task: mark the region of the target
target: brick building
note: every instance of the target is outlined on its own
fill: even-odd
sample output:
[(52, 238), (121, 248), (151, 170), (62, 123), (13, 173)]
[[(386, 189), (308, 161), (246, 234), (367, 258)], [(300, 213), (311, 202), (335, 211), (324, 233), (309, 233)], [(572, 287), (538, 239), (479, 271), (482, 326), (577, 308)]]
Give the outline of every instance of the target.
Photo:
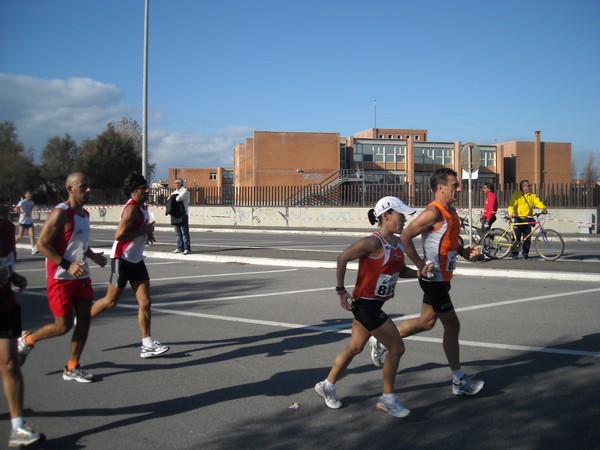
[[(460, 151), (464, 144), (460, 142), (427, 142), (427, 129), (372, 128), (358, 133), (351, 137), (342, 137), (337, 133), (257, 131), (243, 143), (234, 146), (234, 168), (169, 168), (169, 186), (173, 187), (175, 178), (184, 178), (188, 187), (225, 189), (229, 188), (327, 185), (333, 182), (408, 185), (414, 190), (415, 185), (427, 183), (432, 172), (439, 167), (449, 167), (460, 173)], [(500, 186), (527, 178), (535, 185), (542, 183), (571, 183), (571, 143), (542, 142), (540, 131), (535, 131), (533, 141), (517, 141), (487, 145), (479, 144), (481, 158), (478, 178), (480, 182), (488, 181)], [(414, 198), (414, 191), (408, 197)]]

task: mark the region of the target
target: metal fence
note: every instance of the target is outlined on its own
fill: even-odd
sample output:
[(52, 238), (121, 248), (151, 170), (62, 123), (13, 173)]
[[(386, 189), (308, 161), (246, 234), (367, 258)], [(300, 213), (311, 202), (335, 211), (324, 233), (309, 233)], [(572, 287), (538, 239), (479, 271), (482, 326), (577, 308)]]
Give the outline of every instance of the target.
[[(383, 196), (392, 195), (400, 198), (415, 207), (424, 207), (432, 200), (432, 192), (427, 184), (415, 184), (413, 191), (408, 184), (373, 184), (347, 183), (329, 186), (314, 185), (308, 186), (224, 187), (192, 187), (188, 188), (190, 196), (189, 205), (194, 206), (212, 205), (217, 206), (310, 206), (335, 207), (346, 206), (371, 207)], [(532, 190), (548, 208), (591, 208), (600, 206), (600, 186), (586, 186), (571, 184), (546, 184), (537, 186), (532, 184)], [(102, 205), (115, 205), (124, 204), (127, 200), (118, 188), (112, 189), (93, 190), (90, 203)], [(504, 186), (504, 189), (496, 189), (496, 194), (500, 208), (506, 208), (511, 197), (518, 189), (518, 184)], [(163, 206), (172, 191), (165, 188), (151, 188), (149, 203)], [(474, 182), (472, 186), (472, 207), (481, 209), (485, 199), (481, 184)], [(456, 207), (467, 208), (469, 203), (467, 184), (463, 182), (463, 190), (458, 199)]]

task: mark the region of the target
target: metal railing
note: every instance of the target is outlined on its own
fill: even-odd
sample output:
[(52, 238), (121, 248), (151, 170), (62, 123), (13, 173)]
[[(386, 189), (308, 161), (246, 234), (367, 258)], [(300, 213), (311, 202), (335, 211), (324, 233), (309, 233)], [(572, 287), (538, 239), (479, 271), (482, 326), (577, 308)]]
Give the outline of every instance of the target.
[[(373, 205), (382, 197), (388, 195), (396, 196), (415, 207), (425, 207), (432, 199), (432, 194), (428, 184), (415, 184), (414, 191), (407, 183), (387, 184), (373, 184), (350, 181), (350, 172), (339, 175), (327, 184), (322, 183), (308, 186), (220, 187), (189, 187), (190, 196), (189, 205), (194, 206), (203, 205), (226, 206), (310, 206), (333, 207), (346, 206), (369, 207)], [(544, 203), (549, 208), (591, 208), (600, 206), (600, 186), (584, 186), (572, 184), (546, 184), (540, 186), (532, 185), (532, 190)], [(118, 187), (113, 189), (93, 190), (90, 203), (101, 205), (113, 205), (124, 204), (126, 200)], [(504, 186), (502, 189), (496, 189), (496, 194), (500, 208), (505, 208), (513, 195), (518, 189), (518, 184)], [(149, 203), (163, 206), (172, 191), (165, 188), (151, 188)], [(472, 183), (473, 208), (482, 208), (485, 198), (481, 184)], [(463, 184), (463, 191), (459, 196), (456, 206), (462, 208), (468, 207), (468, 196), (466, 184)]]

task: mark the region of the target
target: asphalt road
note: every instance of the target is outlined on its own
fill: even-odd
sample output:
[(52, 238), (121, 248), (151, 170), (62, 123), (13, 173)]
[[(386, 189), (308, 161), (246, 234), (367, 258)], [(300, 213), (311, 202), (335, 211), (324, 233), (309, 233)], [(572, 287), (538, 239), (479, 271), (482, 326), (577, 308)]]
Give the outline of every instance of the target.
[[(309, 267), (334, 267), (337, 256), (342, 250), (360, 237), (370, 233), (374, 229), (366, 229), (353, 232), (342, 232), (334, 230), (315, 231), (303, 230), (281, 230), (266, 229), (262, 231), (221, 229), (209, 230), (202, 227), (191, 230), (192, 258), (180, 255), (181, 258), (213, 262), (227, 262), (273, 264), (296, 266), (303, 265)], [(565, 253), (558, 261), (545, 261), (537, 256), (532, 246), (530, 253), (531, 259), (526, 261), (521, 259), (486, 260), (475, 263), (464, 263), (459, 271), (468, 274), (485, 274), (487, 269), (495, 271), (495, 277), (501, 272), (507, 272), (509, 276), (519, 276), (517, 272), (531, 271), (570, 274), (581, 274), (576, 276), (568, 276), (572, 279), (579, 279), (587, 274), (600, 274), (600, 235), (566, 235), (565, 240)], [(170, 227), (161, 227), (156, 232), (157, 245), (147, 247), (148, 254), (157, 257), (162, 257), (176, 248), (176, 236)], [(110, 246), (114, 235), (114, 229), (110, 226), (95, 229), (91, 245), (97, 247)], [(178, 255), (167, 255), (172, 258)]]
[[(135, 300), (128, 290), (118, 307), (94, 320), (81, 364), (98, 378), (88, 385), (62, 381), (61, 371), (67, 359), (70, 334), (38, 343), (23, 367), (26, 384), (26, 418), (49, 437), (38, 449), (118, 449), (343, 448), (490, 449), (600, 448), (600, 396), (597, 386), (600, 361), (598, 254), (596, 242), (587, 243), (572, 256), (580, 261), (510, 261), (517, 269), (462, 262), (452, 287), (452, 296), (461, 321), (461, 358), (465, 369), (487, 382), (478, 397), (455, 397), (451, 394), (450, 375), (441, 346), (442, 326), (408, 339), (395, 389), (402, 402), (414, 412), (407, 419), (394, 419), (373, 409), (381, 390), (381, 372), (371, 364), (367, 349), (356, 357), (338, 384), (338, 394), (344, 405), (340, 410), (329, 410), (313, 390), (314, 383), (323, 379), (348, 336), (351, 316), (341, 308), (334, 291), (335, 273), (329, 266), (340, 249), (357, 238), (352, 236), (298, 237), (261, 233), (261, 237), (192, 232), (194, 253), (188, 257), (170, 254), (174, 240), (170, 229), (158, 233), (159, 245), (149, 247), (147, 263), (152, 279), (153, 337), (172, 346), (169, 354), (148, 361), (139, 357), (139, 333)], [(29, 255), (20, 244), (18, 270), (29, 279), (29, 289), (17, 296), (23, 308), (24, 328), (33, 330), (51, 320), (46, 303), (43, 258)], [(396, 296), (384, 309), (397, 321), (416, 315), (420, 311), (421, 293), (415, 280), (401, 280)], [(92, 268), (97, 298), (105, 292), (109, 269)], [(5, 400), (0, 401), (0, 448), (8, 439), (8, 415)], [(541, 264), (546, 268), (565, 264), (570, 270), (553, 270), (550, 276), (535, 276), (531, 264)], [(93, 246), (109, 246), (111, 232), (93, 231)], [(491, 276), (467, 273), (482, 266)], [(303, 259), (298, 256), (312, 253), (328, 259)], [(273, 264), (257, 264), (258, 252)], [(351, 286), (356, 272), (348, 271), (346, 286)], [(565, 280), (557, 274), (580, 274)], [(264, 238), (270, 245), (256, 244)]]

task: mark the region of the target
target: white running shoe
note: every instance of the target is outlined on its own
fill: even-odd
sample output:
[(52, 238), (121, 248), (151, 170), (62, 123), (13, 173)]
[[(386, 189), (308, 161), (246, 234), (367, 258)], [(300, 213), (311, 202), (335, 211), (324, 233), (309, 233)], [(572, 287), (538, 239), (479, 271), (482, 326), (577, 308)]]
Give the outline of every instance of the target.
[(369, 343), (371, 347), (371, 358), (374, 365), (379, 368), (383, 366), (386, 357), (388, 353), (388, 349), (382, 344), (372, 335), (369, 339)]
[(144, 358), (148, 358), (157, 356), (166, 352), (171, 348), (167, 345), (163, 345), (157, 341), (153, 341), (151, 346), (146, 346), (142, 345), (140, 357)]
[(378, 411), (390, 414), (394, 417), (401, 418), (408, 416), (411, 412), (410, 410), (401, 405), (397, 398), (394, 395), (394, 399), (390, 401), (384, 398), (383, 394), (379, 399), (375, 407)]
[(314, 388), (316, 393), (322, 398), (324, 399), (327, 406), (332, 409), (338, 409), (343, 405), (336, 397), (335, 385), (332, 390), (327, 390), (325, 381), (317, 383)]
[(24, 364), (28, 355), (33, 347), (27, 342), (26, 337), (32, 332), (27, 331), (23, 331), (21, 335), (17, 340), (18, 344), (18, 350), (20, 367)]
[(9, 439), (8, 447), (25, 447), (35, 443), (41, 440), (45, 437), (41, 434), (34, 431), (32, 427), (29, 423), (25, 422), (22, 426), (16, 429), (12, 430)]
[(453, 377), (452, 386), (452, 393), (455, 395), (475, 395), (482, 389), (484, 385), (484, 381), (474, 379), (466, 373), (457, 383)]
[(69, 370), (65, 366), (63, 373), (63, 380), (68, 381), (76, 381), (82, 383), (91, 383), (94, 378), (93, 374), (89, 373), (85, 371), (78, 365), (73, 369)]

